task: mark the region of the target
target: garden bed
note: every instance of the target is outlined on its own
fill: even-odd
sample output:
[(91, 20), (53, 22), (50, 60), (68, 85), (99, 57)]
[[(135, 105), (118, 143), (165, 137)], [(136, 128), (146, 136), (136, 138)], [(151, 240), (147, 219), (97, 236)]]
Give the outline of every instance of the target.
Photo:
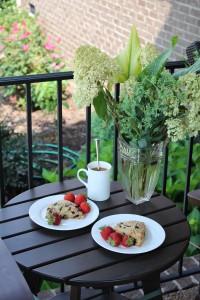
[[(70, 98), (67, 101), (70, 109), (63, 107), (63, 146), (70, 148), (70, 149), (78, 152), (81, 150), (81, 146), (85, 143), (85, 135), (86, 137), (85, 129), (85, 109), (77, 109)], [(55, 126), (56, 113), (49, 113), (42, 111), (38, 110), (33, 112), (32, 115), (33, 142), (38, 141), (45, 143), (57, 143), (56, 124)], [(0, 108), (0, 121), (4, 120), (8, 117), (9, 127), (13, 126), (16, 133), (22, 133), (26, 134), (27, 127), (26, 126), (26, 112), (21, 110), (16, 109), (15, 104), (5, 103), (3, 102)]]

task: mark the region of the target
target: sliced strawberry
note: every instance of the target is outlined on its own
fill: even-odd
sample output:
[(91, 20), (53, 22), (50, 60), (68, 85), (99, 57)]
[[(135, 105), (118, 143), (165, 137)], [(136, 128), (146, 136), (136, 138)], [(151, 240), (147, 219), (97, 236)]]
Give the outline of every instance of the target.
[(107, 240), (112, 232), (114, 232), (113, 228), (109, 226), (105, 226), (100, 228), (101, 232), (100, 233), (103, 239), (106, 240)]
[(127, 236), (123, 236), (122, 239), (121, 244), (125, 247), (131, 247), (134, 243), (134, 239), (132, 237), (125, 235)]
[(81, 201), (79, 208), (80, 206), (81, 211), (84, 213), (89, 213), (91, 208), (90, 209), (90, 205), (85, 201), (83, 201), (82, 203)]
[(111, 244), (111, 246), (115, 247), (120, 245), (122, 239), (122, 235), (116, 232), (112, 232), (109, 237), (107, 241)]
[(53, 213), (49, 213), (47, 217), (48, 224), (51, 225), (56, 225), (56, 226), (60, 224), (61, 222), (61, 217), (58, 213), (54, 212)]
[(75, 203), (77, 206), (81, 206), (79, 205), (83, 202), (86, 202), (87, 200), (87, 199), (86, 195), (82, 194), (78, 194), (75, 198), (74, 204)]
[(75, 198), (75, 195), (71, 192), (69, 192), (64, 195), (64, 200), (67, 200), (71, 202), (74, 202)]

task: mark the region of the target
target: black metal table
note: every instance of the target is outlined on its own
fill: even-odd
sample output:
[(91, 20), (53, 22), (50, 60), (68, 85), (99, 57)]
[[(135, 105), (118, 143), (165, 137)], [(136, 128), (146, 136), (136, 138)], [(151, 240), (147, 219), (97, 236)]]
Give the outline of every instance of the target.
[[(45, 279), (61, 283), (66, 283), (71, 285), (71, 300), (79, 299), (81, 287), (107, 288), (132, 282), (138, 281), (142, 281), (143, 290), (145, 294), (149, 293), (160, 288), (160, 273), (175, 263), (184, 253), (189, 243), (190, 231), (188, 223), (183, 213), (177, 208), (173, 202), (165, 197), (155, 193), (152, 197), (150, 201), (136, 206), (127, 200), (119, 182), (111, 182), (111, 196), (109, 200), (101, 202), (95, 202), (99, 208), (100, 212), (99, 219), (110, 215), (131, 213), (149, 217), (163, 226), (166, 234), (166, 238), (163, 244), (158, 248), (147, 253), (134, 255), (129, 255), (112, 252), (101, 247), (92, 239), (91, 232), (91, 228), (93, 224), (81, 229), (68, 231), (60, 231), (43, 228), (32, 222), (28, 214), (30, 206), (37, 200), (48, 195), (59, 194), (72, 190), (77, 194), (86, 190), (78, 180), (70, 180), (59, 183), (47, 184), (27, 191), (19, 195), (8, 202), (4, 208), (0, 210), (0, 235), (16, 261), (22, 270), (33, 292), (34, 288), (33, 283), (37, 283), (38, 280)], [(162, 296), (158, 296), (153, 299), (162, 299)]]

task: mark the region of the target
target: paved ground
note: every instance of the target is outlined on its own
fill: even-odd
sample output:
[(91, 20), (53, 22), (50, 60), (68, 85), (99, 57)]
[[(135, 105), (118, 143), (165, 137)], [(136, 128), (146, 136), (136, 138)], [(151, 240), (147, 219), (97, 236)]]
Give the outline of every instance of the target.
[[(198, 287), (200, 280), (200, 274), (196, 274), (196, 275), (191, 276), (165, 283), (161, 284), (161, 287), (163, 295), (163, 300), (194, 300), (198, 289)], [(198, 267), (200, 263), (200, 255), (196, 255), (196, 256), (188, 258), (184, 258), (183, 270), (187, 270), (193, 268)], [(37, 297), (41, 300), (50, 300), (51, 297), (55, 295), (60, 291), (58, 290), (51, 290), (47, 291), (40, 292)], [(141, 290), (137, 290), (137, 291), (128, 292), (124, 294), (128, 299), (132, 299), (139, 300), (142, 296), (143, 294)], [(177, 264), (176, 264), (162, 274), (163, 275), (167, 275), (171, 273), (173, 273), (177, 271)], [(66, 290), (69, 290), (69, 287), (67, 285)]]

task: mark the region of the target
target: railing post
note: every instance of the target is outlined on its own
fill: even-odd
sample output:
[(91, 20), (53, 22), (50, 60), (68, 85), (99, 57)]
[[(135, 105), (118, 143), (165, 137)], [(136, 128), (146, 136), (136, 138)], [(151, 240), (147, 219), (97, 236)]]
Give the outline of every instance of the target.
[(59, 181), (63, 181), (63, 148), (62, 131), (62, 82), (63, 81), (59, 80), (57, 82), (57, 117), (58, 135), (58, 175)]
[(187, 193), (188, 195), (190, 184), (190, 179), (192, 164), (192, 155), (193, 151), (194, 137), (191, 137), (189, 141), (188, 154), (187, 164), (186, 177), (185, 189), (184, 190), (183, 211), (185, 215), (187, 214), (188, 202)]
[(2, 130), (0, 125), (0, 207), (3, 207), (5, 203), (4, 185), (3, 168), (3, 160), (2, 143)]
[(29, 189), (33, 188), (33, 166), (32, 147), (32, 117), (31, 98), (31, 85), (32, 84), (28, 83), (26, 85), (26, 99), (27, 107), (26, 105), (27, 117), (27, 134), (28, 152), (28, 181)]
[[(117, 143), (118, 135), (118, 131), (116, 125), (114, 125), (114, 143), (113, 147), (114, 145), (113, 154), (113, 180), (116, 181), (117, 181), (118, 169), (118, 148)], [(114, 95), (116, 103), (117, 102), (119, 102), (120, 88), (120, 84), (116, 84), (115, 87), (115, 95)]]
[(91, 157), (91, 152), (90, 154), (91, 150), (91, 105), (86, 107), (86, 164), (87, 166), (90, 161)]

